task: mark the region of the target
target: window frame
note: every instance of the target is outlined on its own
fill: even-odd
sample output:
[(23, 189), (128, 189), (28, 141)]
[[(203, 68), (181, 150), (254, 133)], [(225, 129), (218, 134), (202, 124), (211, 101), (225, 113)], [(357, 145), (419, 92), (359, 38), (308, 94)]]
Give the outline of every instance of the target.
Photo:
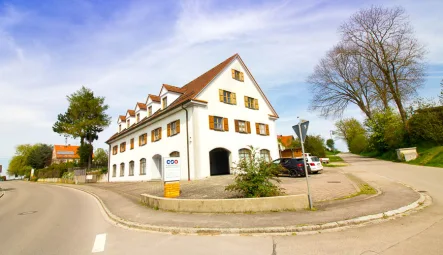
[(112, 177), (116, 177), (116, 174), (117, 166), (115, 163), (113, 166), (112, 173)]
[[(259, 134), (262, 135), (266, 135), (266, 124), (260, 123), (259, 124)], [(262, 129), (263, 127), (263, 131)]]
[(162, 109), (165, 109), (167, 106), (167, 96), (166, 96), (162, 98)]
[(140, 175), (146, 175), (146, 160), (147, 159), (144, 158), (140, 159)]
[(124, 177), (124, 173), (125, 163), (121, 163), (120, 166), (120, 177)]
[[(224, 119), (223, 117), (213, 116), (214, 120), (214, 130), (220, 131), (224, 131)], [(217, 127), (217, 120), (220, 120), (220, 128)]]
[[(174, 151), (170, 153), (169, 156), (169, 157), (180, 157), (180, 152), (178, 151)], [(177, 155), (178, 153), (178, 156)]]
[(177, 129), (177, 121), (174, 121), (170, 123), (170, 136), (172, 136), (178, 134)]
[(134, 138), (131, 138), (130, 141), (130, 150), (134, 149)]
[(126, 151), (126, 142), (122, 142), (121, 144), (120, 142), (120, 153), (122, 153)]
[[(247, 121), (241, 120), (237, 120), (238, 125), (239, 133), (248, 133), (247, 126)], [(242, 129), (243, 127), (243, 131)]]
[(130, 119), (128, 119), (127, 122), (127, 128), (131, 127), (130, 126)]
[(159, 141), (161, 138), (160, 132), (160, 128), (156, 128), (155, 130), (154, 128), (154, 141)]
[(114, 155), (118, 154), (119, 146), (120, 145), (116, 145), (114, 146), (113, 147), (113, 155)]
[(143, 146), (147, 144), (147, 133), (145, 133), (139, 136), (139, 147)]
[(136, 116), (136, 122), (137, 124), (140, 120), (140, 113), (137, 113)]
[(152, 115), (152, 105), (148, 107), (148, 117)]
[[(261, 149), (260, 152), (260, 158), (264, 159), (267, 162), (271, 162), (272, 159), (271, 158), (270, 151), (267, 149)], [(264, 154), (265, 156), (265, 157), (263, 156)]]
[(243, 149), (239, 149), (238, 154), (239, 152), (239, 158), (240, 162), (242, 160), (248, 160), (248, 157), (250, 161), (252, 157), (252, 153), (251, 150), (250, 150), (246, 148), (241, 148)]
[(133, 160), (132, 159), (129, 163), (129, 171), (128, 176), (134, 176), (134, 171), (135, 165)]
[(225, 90), (223, 90), (223, 102), (227, 104), (233, 104), (232, 99), (232, 92)]

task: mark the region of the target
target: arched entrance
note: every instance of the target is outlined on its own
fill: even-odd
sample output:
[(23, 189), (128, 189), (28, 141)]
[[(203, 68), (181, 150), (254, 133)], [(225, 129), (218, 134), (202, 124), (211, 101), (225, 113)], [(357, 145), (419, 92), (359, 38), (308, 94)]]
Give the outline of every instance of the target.
[(221, 175), (230, 174), (230, 151), (227, 150), (222, 148), (218, 148), (214, 149), (209, 152), (210, 160), (210, 174), (211, 176), (216, 175)]
[(154, 165), (152, 172), (152, 179), (161, 179), (162, 177), (162, 156), (158, 154), (157, 154), (152, 157), (153, 161), (153, 167)]

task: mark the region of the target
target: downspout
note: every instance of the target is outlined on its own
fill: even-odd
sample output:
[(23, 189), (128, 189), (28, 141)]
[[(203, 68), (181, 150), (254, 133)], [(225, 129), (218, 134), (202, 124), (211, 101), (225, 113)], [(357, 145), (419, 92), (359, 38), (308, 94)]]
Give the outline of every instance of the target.
[(186, 132), (187, 148), (187, 160), (188, 176), (188, 181), (190, 181), (190, 164), (189, 147), (189, 138), (188, 121), (188, 110), (185, 108), (184, 107), (183, 103), (181, 106), (184, 111), (185, 109), (186, 115)]
[(111, 170), (110, 165), (111, 161), (110, 163), (111, 159), (110, 161), (111, 157), (111, 144), (108, 144), (109, 147), (108, 152), (108, 175), (107, 173), (108, 177), (108, 184), (110, 181), (110, 172)]

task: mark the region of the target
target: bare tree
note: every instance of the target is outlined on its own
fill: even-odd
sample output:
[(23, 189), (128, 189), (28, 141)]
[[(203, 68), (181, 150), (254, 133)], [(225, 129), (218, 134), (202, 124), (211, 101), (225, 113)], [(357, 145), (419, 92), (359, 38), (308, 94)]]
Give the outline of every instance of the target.
[(319, 110), (322, 116), (327, 117), (331, 116), (336, 117), (341, 117), (343, 112), (347, 107), (350, 102), (357, 105), (366, 115), (370, 119), (372, 115), (371, 111), (374, 106), (377, 92), (370, 84), (372, 77), (368, 72), (367, 61), (358, 52), (358, 48), (356, 48), (342, 43), (331, 49), (315, 68), (314, 73), (308, 77), (307, 83), (312, 84), (311, 89), (313, 97), (310, 103), (310, 109), (315, 110)]
[[(404, 105), (405, 101), (409, 99), (416, 94), (417, 89), (423, 84), (424, 78), (424, 65), (423, 61), (426, 53), (424, 46), (418, 42), (414, 35), (414, 31), (409, 23), (408, 18), (403, 8), (399, 7), (393, 8), (384, 8), (374, 6), (368, 9), (362, 9), (351, 17), (349, 21), (343, 24), (340, 29), (343, 41), (358, 48), (361, 56), (369, 62), (374, 74), (372, 83), (379, 86), (380, 90), (380, 94), (387, 92), (395, 103), (401, 116), (405, 128), (407, 119)], [(389, 101), (389, 97), (385, 98)]]

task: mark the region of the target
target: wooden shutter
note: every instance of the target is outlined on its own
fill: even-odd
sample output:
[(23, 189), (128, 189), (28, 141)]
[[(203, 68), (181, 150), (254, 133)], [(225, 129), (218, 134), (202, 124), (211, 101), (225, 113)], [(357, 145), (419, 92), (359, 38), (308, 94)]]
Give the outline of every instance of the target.
[(248, 108), (248, 97), (246, 96), (244, 96), (244, 99), (245, 107)]
[(141, 136), (139, 136), (139, 145), (140, 147), (142, 143), (141, 143), (143, 135)]
[(256, 134), (260, 134), (260, 132), (259, 123), (255, 123), (256, 129)]
[(220, 102), (224, 102), (223, 97), (223, 90), (221, 89), (219, 89), (219, 98)]
[(233, 69), (231, 69), (232, 78), (235, 79), (235, 70)]
[(176, 123), (176, 132), (177, 134), (180, 133), (180, 120), (177, 120)]
[(144, 142), (144, 144), (147, 144), (147, 134), (146, 132), (143, 136)]
[(154, 137), (155, 139), (154, 134), (154, 130), (152, 130), (151, 133), (151, 142), (154, 142)]
[(254, 109), (258, 110), (259, 108), (258, 99), (254, 99)]
[(250, 123), (248, 120), (246, 123), (247, 133), (249, 133), (250, 135), (251, 131)]
[(244, 73), (242, 72), (240, 72), (240, 81), (244, 82)]
[(162, 139), (162, 129), (160, 126), (159, 131), (159, 140)]
[(228, 118), (223, 118), (224, 131), (229, 131)]
[(171, 124), (167, 124), (167, 137), (170, 137), (171, 135)]
[(209, 116), (209, 126), (210, 130), (214, 130), (214, 116)]
[(235, 126), (235, 132), (239, 132), (239, 125), (238, 120), (234, 120)]
[(236, 93), (232, 93), (231, 91), (231, 100), (232, 104), (236, 105), (237, 104), (236, 101)]
[(266, 135), (270, 136), (268, 135), (270, 135), (269, 129), (269, 125), (267, 124), (265, 125), (266, 129)]

